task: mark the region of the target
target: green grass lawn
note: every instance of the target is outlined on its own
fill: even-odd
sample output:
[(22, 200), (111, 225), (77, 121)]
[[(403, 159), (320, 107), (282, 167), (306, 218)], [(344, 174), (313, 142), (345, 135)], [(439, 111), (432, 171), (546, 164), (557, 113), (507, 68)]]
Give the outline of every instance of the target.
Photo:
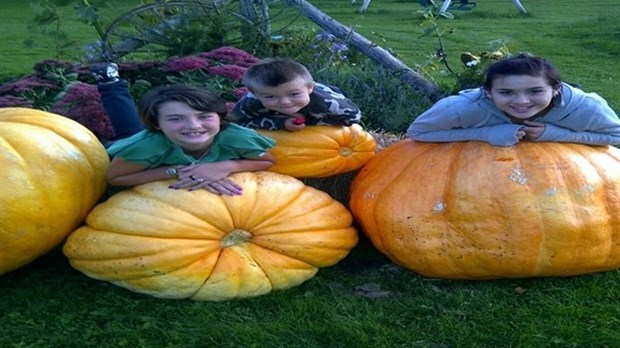
[[(56, 249), (32, 263), (0, 277), (0, 347), (146, 347), (370, 347), (620, 347), (620, 270), (572, 277), (468, 281), (429, 279), (397, 266), (381, 254), (362, 236), (360, 243), (349, 256), (335, 266), (320, 270), (314, 278), (294, 288), (250, 299), (214, 303), (185, 300), (164, 300), (134, 293), (108, 283), (94, 280), (71, 268), (60, 250)], [(510, 0), (480, 0), (473, 12), (455, 12), (455, 20), (440, 19), (441, 28), (455, 28), (443, 41), (450, 60), (456, 65), (461, 51), (484, 52), (490, 40), (507, 39), (512, 51), (526, 51), (545, 56), (558, 65), (566, 80), (579, 83), (607, 98), (615, 110), (620, 110), (618, 57), (620, 53), (620, 6), (616, 0), (521, 1), (531, 14), (520, 16)], [(438, 46), (433, 37), (419, 37), (423, 30), (416, 0), (374, 0), (365, 14), (358, 14), (347, 0), (318, 0), (311, 3), (382, 46), (391, 49), (410, 66), (422, 65)], [(0, 43), (0, 77), (28, 74), (35, 62), (54, 57), (45, 37), (25, 28), (25, 22), (31, 18), (26, 1), (3, 0), (0, 15), (5, 32)], [(67, 25), (75, 39), (84, 44), (97, 38), (94, 30), (67, 17)], [(115, 6), (104, 11), (106, 18), (113, 18), (140, 1), (115, 1)], [(20, 43), (31, 36), (35, 38), (36, 47), (28, 50)], [(76, 51), (74, 57), (80, 57), (84, 52)]]
[[(620, 94), (616, 91), (620, 78), (620, 69), (616, 68), (620, 57), (620, 6), (616, 0), (604, 0), (522, 1), (529, 14), (521, 17), (510, 0), (481, 0), (473, 12), (453, 11), (455, 20), (440, 18), (439, 23), (443, 30), (453, 29), (453, 33), (444, 35), (444, 47), (453, 66), (458, 66), (458, 57), (462, 51), (480, 52), (488, 49), (490, 41), (501, 39), (506, 40), (512, 52), (526, 51), (546, 57), (558, 66), (565, 80), (581, 84), (584, 89), (601, 94), (615, 110), (620, 110)], [(356, 12), (357, 7), (349, 4), (348, 0), (318, 0), (311, 2), (330, 16), (365, 36), (382, 47), (391, 49), (403, 62), (412, 67), (424, 64), (437, 48), (437, 40), (432, 37), (420, 37), (425, 27), (421, 25), (420, 5), (414, 0), (375, 0), (364, 15)], [(27, 28), (26, 23), (34, 17), (26, 2), (17, 0), (4, 0), (0, 14), (0, 19), (7, 30), (0, 45), (0, 77), (12, 76), (29, 73), (36, 62), (55, 57), (49, 38)], [(63, 57), (72, 60), (85, 57), (84, 45), (96, 41), (98, 37), (94, 29), (75, 20), (67, 9), (64, 24), (66, 30), (80, 44), (71, 57)], [(138, 0), (112, 0), (113, 6), (102, 8), (104, 22), (109, 23), (135, 4), (140, 4)], [(34, 40), (34, 48), (26, 48), (22, 42), (29, 38)], [(298, 26), (308, 26), (309, 21), (300, 20)]]
[(194, 302), (190, 300), (163, 300), (133, 293), (110, 284), (90, 279), (71, 268), (57, 249), (26, 267), (0, 277), (0, 347), (298, 347), (616, 347), (620, 339), (620, 271), (574, 277), (479, 281), (455, 281), (424, 278), (394, 265), (375, 251), (365, 240), (349, 256), (335, 267), (323, 269), (312, 279), (297, 287), (251, 299), (223, 302)]
[[(615, 110), (620, 110), (620, 94), (617, 87), (620, 82), (620, 70), (617, 63), (620, 59), (620, 4), (613, 0), (582, 1), (578, 0), (552, 1), (521, 1), (530, 14), (522, 17), (510, 0), (481, 0), (472, 12), (454, 11), (455, 20), (440, 19), (439, 24), (443, 30), (453, 29), (453, 34), (444, 35), (444, 47), (453, 66), (457, 66), (460, 53), (466, 50), (475, 53), (487, 50), (489, 41), (505, 39), (512, 52), (526, 51), (546, 57), (558, 67), (565, 80), (581, 84), (584, 89), (597, 92), (607, 99)], [(372, 2), (366, 14), (352, 15), (352, 9), (342, 5), (343, 1), (312, 1), (331, 16), (384, 47), (393, 49), (401, 60), (412, 66), (425, 62), (429, 54), (434, 53), (438, 42), (431, 37), (418, 37), (423, 33), (418, 12), (420, 8), (416, 1), (396, 0), (380, 0)]]

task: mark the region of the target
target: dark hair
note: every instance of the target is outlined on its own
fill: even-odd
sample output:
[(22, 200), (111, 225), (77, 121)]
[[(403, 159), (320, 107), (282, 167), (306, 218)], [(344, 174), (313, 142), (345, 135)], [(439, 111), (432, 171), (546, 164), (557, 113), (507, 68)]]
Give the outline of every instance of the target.
[(543, 58), (534, 56), (527, 54), (521, 54), (500, 60), (489, 67), (486, 72), (486, 78), (484, 83), (484, 87), (488, 92), (492, 87), (493, 81), (499, 77), (509, 75), (524, 75), (544, 77), (552, 88), (557, 91), (560, 87), (562, 82), (559, 74), (556, 68), (550, 63)]
[(246, 71), (243, 78), (243, 84), (251, 91), (262, 86), (272, 87), (276, 87), (280, 85), (294, 80), (297, 78), (302, 78), (308, 83), (312, 83), (313, 79), (307, 68), (302, 64), (290, 59), (276, 58), (266, 58), (250, 66)]
[(138, 105), (138, 110), (140, 118), (146, 129), (153, 131), (158, 130), (159, 126), (158, 122), (159, 110), (162, 104), (167, 102), (174, 101), (184, 103), (196, 110), (208, 112), (214, 112), (218, 114), (221, 122), (221, 127), (224, 127), (231, 122), (227, 118), (227, 110), (225, 101), (215, 94), (204, 89), (189, 85), (180, 84), (178, 85), (162, 86), (156, 87), (147, 92), (141, 99)]

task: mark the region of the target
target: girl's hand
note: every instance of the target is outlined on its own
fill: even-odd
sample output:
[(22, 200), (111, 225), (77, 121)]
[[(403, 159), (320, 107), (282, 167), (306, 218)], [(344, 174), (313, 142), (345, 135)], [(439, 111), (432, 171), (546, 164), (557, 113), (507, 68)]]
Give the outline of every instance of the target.
[(539, 138), (541, 136), (545, 129), (545, 123), (538, 122), (534, 121), (527, 121), (527, 120), (523, 122), (524, 126), (526, 126), (521, 129), (525, 132), (525, 139), (528, 140), (535, 140)]
[(205, 189), (208, 191), (217, 195), (224, 195), (233, 196), (242, 194), (242, 187), (237, 184), (228, 178), (225, 178), (214, 181), (207, 182), (204, 178), (193, 176), (184, 179), (180, 179), (169, 187), (173, 189), (187, 189), (188, 191), (192, 191), (200, 189)]
[(178, 181), (169, 186), (173, 189), (187, 189), (191, 191), (202, 188), (206, 189), (211, 192), (219, 195), (223, 194), (228, 195), (239, 195), (242, 191), (242, 187), (227, 178), (232, 172), (231, 167), (231, 163), (227, 162), (215, 162), (209, 163), (190, 165), (177, 168), (178, 176)]
[(229, 161), (220, 161), (222, 162), (203, 163), (184, 166), (177, 169), (179, 181), (186, 179), (194, 181), (202, 181), (208, 183), (214, 182), (226, 178), (233, 172)]
[(240, 195), (242, 194), (242, 187), (232, 181), (228, 177), (220, 180), (213, 182), (209, 184), (204, 184), (197, 185), (189, 189), (190, 191), (202, 188), (206, 189), (208, 191), (217, 195), (225, 195), (229, 196)]

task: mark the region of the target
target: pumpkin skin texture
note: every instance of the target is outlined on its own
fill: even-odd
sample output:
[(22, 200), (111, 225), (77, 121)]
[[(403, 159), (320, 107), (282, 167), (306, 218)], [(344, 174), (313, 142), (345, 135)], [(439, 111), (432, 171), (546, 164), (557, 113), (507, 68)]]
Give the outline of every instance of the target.
[(512, 147), (494, 147), (483, 142), (423, 143), (405, 139), (384, 149), (359, 172), (351, 186), (350, 209), (373, 244), (397, 264), (428, 277), (455, 279), (486, 279), (576, 275), (615, 269), (620, 266), (620, 148), (562, 143), (542, 143), (524, 142)]
[(117, 194), (95, 207), (86, 219), (86, 224), (70, 235), (63, 249), (73, 267), (93, 278), (108, 281), (133, 291), (163, 298), (190, 298), (194, 300), (219, 301), (263, 295), (277, 289), (286, 289), (300, 284), (315, 275), (319, 268), (333, 265), (345, 257), (358, 241), (357, 231), (352, 227), (352, 216), (344, 206), (325, 193), (305, 185), (293, 177), (267, 172), (236, 173), (230, 178), (244, 188), (241, 196), (217, 196), (205, 190), (190, 191), (168, 189), (169, 182), (163, 181), (141, 185)]
[(276, 164), (268, 169), (269, 171), (293, 176), (299, 178), (321, 178), (349, 172), (360, 168), (375, 155), (376, 143), (372, 135), (366, 132), (360, 125), (355, 124), (347, 127), (341, 126), (308, 126), (300, 131), (292, 132), (284, 130), (271, 131), (265, 130), (257, 130), (262, 134), (276, 140), (276, 145), (270, 150), (276, 159)]
[(2, 170), (0, 174), (0, 274), (14, 270), (32, 261), (50, 250), (62, 242), (68, 234), (78, 227), (103, 193), (106, 187), (105, 175), (109, 161), (108, 156), (103, 146), (89, 130), (75, 121), (62, 116), (27, 108), (1, 108), (0, 113), (0, 125), (1, 129), (0, 142), (0, 166)]

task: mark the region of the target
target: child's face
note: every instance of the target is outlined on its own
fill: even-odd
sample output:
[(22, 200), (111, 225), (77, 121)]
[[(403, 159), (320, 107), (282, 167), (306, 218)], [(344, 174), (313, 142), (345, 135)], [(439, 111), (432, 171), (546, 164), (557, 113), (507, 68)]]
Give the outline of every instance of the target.
[(551, 102), (555, 92), (552, 87), (543, 76), (516, 75), (507, 75), (499, 77), (492, 82), (492, 87), (489, 94), (496, 106), (505, 113), (517, 119), (527, 119), (536, 115), (548, 107)]
[(214, 138), (220, 132), (220, 119), (218, 114), (214, 112), (207, 112), (195, 110), (184, 103), (175, 101), (172, 101), (161, 104), (159, 108), (158, 118), (159, 128), (170, 140), (188, 152), (203, 152), (207, 150), (212, 143)]
[(265, 107), (273, 111), (288, 115), (294, 115), (301, 109), (309, 104), (310, 100), (310, 94), (313, 90), (314, 86), (312, 82), (310, 83), (300, 78), (295, 79), (295, 80), (273, 87), (262, 86), (255, 88), (253, 92)]

